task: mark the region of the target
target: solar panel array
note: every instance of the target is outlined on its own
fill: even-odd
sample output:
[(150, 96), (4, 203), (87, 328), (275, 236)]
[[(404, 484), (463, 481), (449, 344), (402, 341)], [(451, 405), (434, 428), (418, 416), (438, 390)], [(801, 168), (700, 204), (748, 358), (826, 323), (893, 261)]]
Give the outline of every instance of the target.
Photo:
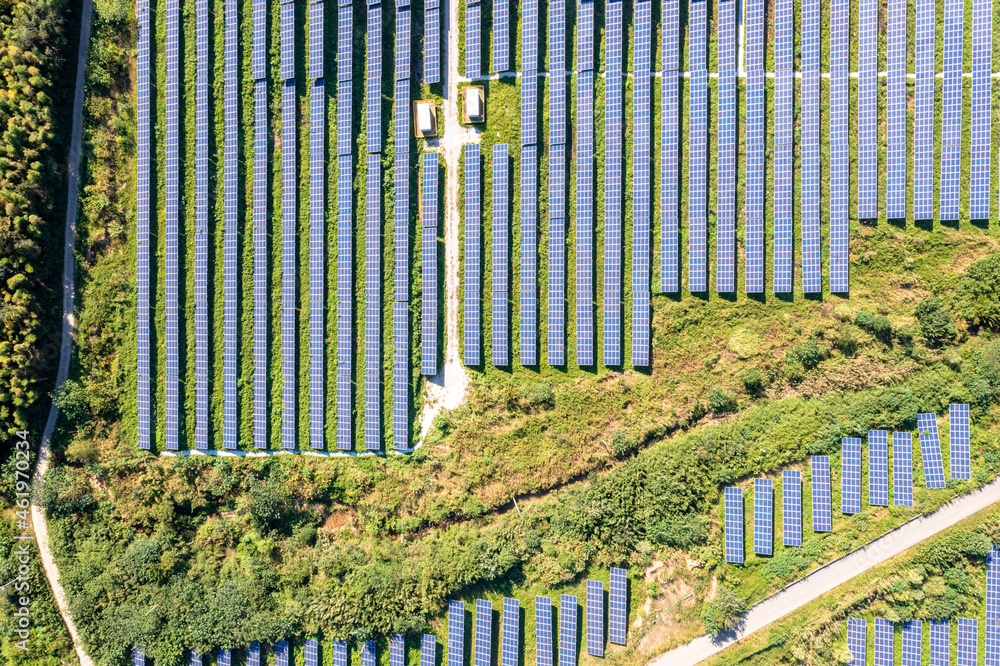
[(550, 366), (561, 366), (565, 364), (566, 264), (566, 158), (568, 75), (566, 68), (566, 0), (552, 0), (547, 7), (549, 23), (548, 29), (549, 143), (549, 208), (548, 237), (549, 251), (548, 278), (548, 332), (547, 361)]
[(208, 357), (209, 353), (208, 320), (208, 126), (209, 109), (208, 76), (209, 43), (208, 26), (208, 0), (196, 0), (196, 75), (195, 98), (195, 191), (194, 248), (195, 254), (194, 279), (195, 369), (195, 417), (194, 440), (195, 448), (201, 450), (208, 449), (209, 406), (208, 383)]
[(801, 473), (797, 470), (782, 470), (782, 510), (783, 546), (802, 546), (802, 502)]
[(577, 596), (562, 594), (560, 598), (559, 621), (559, 666), (577, 666), (577, 654), (576, 650), (577, 640), (578, 610)]
[(337, 450), (350, 450), (353, 445), (352, 431), (353, 395), (353, 309), (354, 305), (353, 274), (353, 175), (352, 156), (349, 152), (338, 157), (338, 216), (337, 287), (337, 377), (336, 388), (337, 410)]
[(136, 135), (137, 149), (137, 197), (136, 262), (137, 288), (136, 297), (137, 319), (137, 443), (140, 449), (149, 450), (152, 439), (151, 397), (150, 386), (150, 156), (150, 55), (151, 39), (150, 0), (139, 0), (137, 4), (137, 48), (136, 69), (137, 123)]
[[(275, 643), (274, 649), (276, 666), (289, 666), (290, 662), (290, 646), (288, 642), (284, 640), (280, 640)], [(333, 666), (347, 666), (347, 649), (345, 641), (339, 641), (335, 640), (333, 643), (333, 657), (332, 662)]]
[(724, 492), (725, 526), (725, 558), (727, 563), (739, 564), (744, 562), (743, 504), (742, 489), (735, 487), (725, 487)]
[(930, 660), (931, 666), (950, 666), (950, 655), (950, 624), (948, 620), (931, 620), (929, 624), (930, 628), (929, 642), (930, 648)]
[(441, 80), (441, 13), (440, 2), (426, 2), (424, 12), (424, 84), (439, 84)]
[(366, 68), (367, 75), (366, 88), (367, 152), (372, 153), (382, 152), (381, 114), (382, 92), (382, 19), (381, 5), (369, 3), (367, 21), (367, 54)]
[(481, 277), (482, 273), (481, 220), (481, 153), (479, 144), (466, 144), (463, 150), (465, 171), (464, 186), (465, 205), (464, 290), (464, 361), (467, 366), (477, 366), (481, 364)]
[(744, 137), (745, 145), (745, 281), (744, 288), (747, 293), (762, 293), (764, 289), (764, 120), (765, 114), (764, 91), (764, 0), (748, 0), (745, 9), (745, 36), (746, 104)]
[(968, 404), (950, 404), (949, 409), (949, 435), (950, 457), (950, 474), (953, 479), (967, 480), (971, 479), (970, 468), (970, 420)]
[(626, 570), (622, 568), (610, 567), (610, 574), (608, 625), (609, 642), (620, 645), (625, 645), (627, 638), (627, 581)]
[[(434, 635), (425, 633), (421, 635), (420, 660), (420, 666), (435, 666), (436, 660), (436, 640)], [(449, 666), (451, 663), (451, 658), (449, 654)]]
[(820, 13), (819, 0), (806, 0), (802, 5), (802, 27), (801, 132), (800, 137), (802, 168), (800, 195), (802, 283), (802, 293), (818, 293), (822, 292), (820, 225)]
[(971, 169), (970, 220), (989, 219), (990, 208), (991, 92), (992, 44), (992, 0), (973, 0), (973, 28), (971, 118)]
[(771, 479), (754, 479), (754, 554), (759, 555), (765, 555), (769, 556), (773, 554), (773, 485)]
[(463, 666), (464, 660), (465, 618), (465, 612), (464, 603), (460, 601), (449, 600), (448, 621), (448, 666)]
[(964, 34), (964, 3), (960, 0), (945, 0), (943, 64), (942, 123), (942, 144), (940, 162), (940, 181), (939, 216), (941, 220), (959, 220), (960, 182), (962, 146), (962, 118), (963, 94), (962, 90)]
[[(298, 182), (296, 153), (297, 149), (297, 120), (296, 81), (292, 79), (283, 81), (282, 98), (282, 250), (281, 281), (282, 287), (281, 340), (282, 396), (281, 443), (283, 449), (293, 450), (296, 443), (296, 389), (297, 285), (297, 190)], [(282, 8), (282, 15), (285, 7), (292, 6), (286, 3)]]
[(604, 599), (603, 582), (587, 579), (587, 630), (586, 649), (589, 656), (604, 657)]
[[(310, 280), (309, 348), (310, 370), (309, 390), (310, 448), (319, 450), (324, 448), (325, 399), (325, 313), (325, 253), (326, 249), (325, 226), (325, 183), (326, 179), (325, 126), (325, 84), (322, 78), (313, 81), (310, 87), (310, 250), (309, 268)], [(318, 7), (322, 16), (322, 1), (310, 5), (311, 14)]]
[(492, 650), (492, 604), (489, 600), (476, 599), (476, 624), (473, 666), (490, 666)]
[(399, 634), (391, 634), (389, 644), (389, 662), (390, 666), (404, 666), (405, 660), (405, 639), (403, 635)]
[(371, 154), (367, 155), (366, 175), (366, 215), (365, 314), (365, 415), (364, 438), (366, 450), (376, 451), (381, 448), (382, 434), (381, 430), (382, 416), (381, 412), (382, 338), (382, 278), (381, 263), (382, 255), (381, 232), (382, 217), (381, 196), (382, 182), (381, 155)]
[(678, 194), (678, 149), (680, 100), (678, 86), (679, 44), (679, 0), (663, 0), (661, 26), (663, 32), (661, 119), (661, 274), (660, 292), (676, 293), (680, 288), (680, 273), (679, 258), (680, 250)]
[(892, 437), (893, 459), (893, 485), (894, 505), (912, 507), (913, 503), (912, 458), (912, 433), (894, 432)]
[(707, 291), (707, 125), (707, 81), (708, 77), (706, 52), (707, 12), (707, 0), (698, 0), (690, 4), (688, 16), (689, 112), (688, 157), (689, 170), (688, 185), (688, 241), (689, 265), (688, 288), (691, 293)]
[(830, 93), (829, 147), (830, 153), (829, 172), (830, 192), (829, 283), (831, 293), (847, 293), (849, 289), (849, 119), (849, 81), (850, 7), (849, 0), (831, 0), (830, 65), (831, 72)]
[(238, 70), (238, 9), (234, 0), (228, 0), (225, 5), (224, 120), (224, 258), (223, 383), (223, 448), (236, 450), (238, 437), (237, 390), (238, 334), (237, 328), (239, 289), (238, 285), (239, 221), (239, 162), (238, 149), (240, 122), (238, 115), (239, 94), (238, 83), (240, 74)]
[(537, 194), (538, 164), (537, 147), (533, 145), (523, 145), (521, 150), (520, 209), (520, 225), (521, 243), (519, 261), (520, 283), (520, 363), (525, 366), (533, 366), (537, 364), (537, 356), (538, 246), (537, 212), (538, 208)]
[(877, 154), (878, 150), (877, 131), (877, 82), (878, 0), (861, 0), (860, 15), (860, 38), (858, 92), (858, 162), (859, 166), (858, 183), (858, 218), (863, 219), (873, 219), (877, 217)]
[(510, 68), (510, 14), (510, 0), (495, 0), (493, 7), (493, 28), (492, 32), (493, 50), (493, 72), (507, 72)]
[(888, 506), (888, 432), (881, 430), (869, 430), (868, 435), (869, 463), (869, 506)]
[(717, 113), (714, 120), (717, 130), (716, 238), (716, 292), (733, 294), (736, 290), (735, 272), (736, 268), (735, 204), (736, 186), (736, 62), (737, 56), (736, 33), (736, 18), (737, 2), (725, 0), (718, 5), (717, 50), (718, 54)]
[(642, 0), (635, 3), (635, 60), (633, 70), (633, 177), (632, 196), (633, 200), (632, 241), (632, 365), (647, 368), (650, 364), (651, 345), (650, 326), (651, 312), (650, 307), (652, 236), (652, 201), (651, 180), (652, 158), (651, 134), (652, 130), (652, 1)]
[(978, 666), (978, 623), (977, 619), (962, 618), (958, 618), (958, 624), (956, 649), (957, 657), (956, 666)]
[(778, 293), (787, 293), (792, 291), (792, 257), (793, 233), (792, 202), (792, 146), (794, 122), (792, 115), (794, 81), (793, 64), (793, 0), (778, 0), (776, 7), (775, 42), (775, 65), (776, 69), (775, 98), (775, 143), (773, 211), (773, 292)]
[(553, 666), (553, 646), (552, 605), (550, 597), (535, 596), (535, 626), (536, 648), (536, 666)]
[(914, 145), (914, 175), (913, 179), (914, 197), (914, 218), (920, 220), (933, 220), (934, 139), (935, 67), (935, 0), (919, 0), (916, 9), (916, 83)]
[[(578, 365), (591, 366), (595, 363), (594, 346), (594, 277), (593, 273), (594, 245), (594, 78), (593, 64), (591, 59), (590, 70), (577, 73), (576, 170), (577, 185), (576, 192), (576, 276), (577, 329), (576, 352)], [(578, 46), (581, 51), (589, 38), (592, 48), (593, 36), (592, 25), (588, 36), (583, 30), (583, 19), (588, 11), (592, 24), (594, 8), (592, 2), (583, 2), (579, 5), (581, 29), (578, 39)], [(582, 68), (581, 54), (577, 53), (578, 66)]]
[(470, 78), (478, 78), (481, 74), (481, 52), (482, 48), (481, 37), (481, 5), (477, 2), (473, 4), (467, 4), (465, 14), (465, 77)]
[(894, 657), (895, 655), (893, 637), (893, 623), (883, 618), (874, 618), (874, 639), (875, 643), (874, 656), (874, 666), (894, 666), (895, 661)]
[(940, 442), (936, 417), (935, 413), (920, 413), (917, 417), (918, 434), (924, 471), (925, 483), (926, 488), (945, 488), (945, 481)]
[(509, 242), (509, 160), (507, 144), (496, 144), (493, 151), (493, 179), (492, 256), (492, 361), (494, 366), (509, 366)]
[(842, 441), (842, 493), (841, 497), (843, 514), (855, 514), (860, 512), (861, 508), (861, 438), (844, 437)]
[(920, 666), (921, 662), (922, 634), (922, 623), (918, 620), (912, 620), (903, 623), (902, 630), (902, 651), (901, 666)]
[(987, 635), (989, 636), (991, 626), (997, 623), (989, 621), (1000, 618), (1000, 546), (994, 545), (989, 552), (987, 556), (987, 576), (985, 602), (985, 617), (987, 621)]
[(501, 660), (501, 666), (519, 666), (519, 643), (520, 613), (519, 600), (511, 598), (504, 598), (503, 605), (502, 645)]
[(395, 450), (410, 451), (409, 427), (410, 415), (409, 366), (410, 333), (409, 312), (410, 284), (409, 265), (410, 252), (409, 231), (410, 215), (409, 210), (411, 123), (410, 85), (411, 69), (412, 11), (407, 1), (406, 7), (396, 9), (395, 57), (394, 134), (394, 286), (393, 309), (393, 439)]
[(907, 105), (906, 82), (906, 27), (907, 15), (906, 0), (889, 0), (888, 11), (888, 102), (886, 130), (887, 134), (887, 218), (892, 219), (903, 219), (906, 215), (906, 161)]
[(812, 490), (812, 504), (813, 526), (814, 532), (831, 532), (832, 526), (830, 460), (828, 456), (811, 456)]
[(305, 666), (319, 666), (319, 649), (318, 642), (314, 639), (306, 639), (304, 646), (304, 652)]
[(438, 204), (438, 153), (425, 153), (423, 157), (422, 170), (421, 214), (422, 260), (422, 303), (421, 336), (421, 373), (430, 376), (437, 375), (438, 347), (437, 343), (438, 329), (438, 278), (437, 271), (438, 255), (437, 250)]
[(180, 412), (179, 397), (179, 374), (180, 370), (179, 349), (178, 287), (179, 275), (179, 111), (179, 31), (180, 17), (179, 0), (168, 0), (166, 7), (166, 52), (165, 75), (166, 82), (165, 105), (166, 118), (165, 141), (165, 318), (165, 445), (167, 450), (176, 450), (179, 445)]
[(622, 225), (623, 159), (623, 96), (624, 74), (623, 69), (624, 47), (623, 0), (617, 0), (606, 4), (605, 57), (605, 157), (604, 192), (604, 287), (603, 358), (605, 365), (616, 366), (621, 364)]
[(848, 666), (865, 666), (866, 662), (867, 648), (867, 624), (866, 620), (857, 618), (848, 618), (847, 638), (848, 648), (851, 654), (851, 659)]

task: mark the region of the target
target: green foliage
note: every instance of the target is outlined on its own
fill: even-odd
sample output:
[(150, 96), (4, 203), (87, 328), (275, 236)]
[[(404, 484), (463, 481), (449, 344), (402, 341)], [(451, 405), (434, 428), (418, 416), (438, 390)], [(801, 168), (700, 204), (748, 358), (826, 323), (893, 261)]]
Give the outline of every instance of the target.
[(865, 311), (860, 311), (855, 319), (855, 324), (860, 328), (869, 332), (880, 341), (887, 343), (891, 341), (893, 332), (891, 323), (887, 317), (883, 315), (874, 316)]
[(625, 428), (618, 428), (611, 437), (610, 446), (616, 457), (623, 457), (629, 454), (638, 448), (639, 443), (631, 432)]
[(531, 408), (537, 411), (549, 409), (555, 405), (555, 396), (551, 384), (542, 382), (530, 385), (528, 393), (528, 401)]
[(736, 396), (730, 392), (719, 389), (711, 389), (709, 393), (709, 409), (716, 414), (723, 414), (737, 411), (738, 407), (738, 402)]
[(792, 361), (797, 361), (807, 371), (815, 368), (823, 358), (822, 352), (816, 340), (811, 339), (795, 344), (789, 352), (789, 356)]
[(842, 354), (848, 357), (852, 357), (857, 353), (858, 345), (857, 339), (850, 330), (845, 330), (838, 335), (833, 341), (833, 346)]
[(972, 363), (976, 376), (984, 382), (994, 394), (1000, 393), (1000, 340), (994, 340), (984, 345), (972, 355)]
[(857, 313), (854, 324), (865, 330), (871, 330), (874, 325), (874, 317), (869, 312), (862, 310)]
[(929, 347), (936, 347), (948, 341), (954, 340), (957, 334), (955, 322), (951, 313), (937, 297), (927, 297), (920, 302), (915, 311), (915, 315), (920, 325), (924, 337)]
[(986, 326), (995, 330), (1000, 329), (1000, 254), (992, 254), (971, 264), (956, 286), (954, 302), (956, 313), (971, 324)]
[(764, 385), (764, 379), (762, 374), (756, 367), (746, 369), (740, 376), (740, 380), (748, 394), (755, 395), (763, 389)]
[(94, 503), (94, 499), (86, 477), (82, 471), (66, 467), (57, 467), (48, 470), (38, 488), (36, 500), (51, 517), (69, 516), (91, 508)]
[(69, 379), (59, 389), (53, 399), (54, 403), (71, 424), (80, 425), (86, 422), (91, 415), (90, 397), (85, 387), (75, 380)]
[(732, 631), (738, 626), (741, 618), (747, 609), (746, 603), (739, 597), (735, 591), (724, 585), (719, 587), (716, 596), (705, 604), (702, 613), (702, 620), (705, 630), (710, 634), (717, 634), (727, 631)]

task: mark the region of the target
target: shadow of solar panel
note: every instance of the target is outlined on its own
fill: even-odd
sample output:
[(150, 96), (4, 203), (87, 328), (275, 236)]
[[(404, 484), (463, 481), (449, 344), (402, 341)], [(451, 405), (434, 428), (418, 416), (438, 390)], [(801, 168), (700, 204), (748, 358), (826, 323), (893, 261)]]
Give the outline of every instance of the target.
[(550, 597), (535, 596), (535, 626), (536, 648), (536, 666), (553, 666), (553, 646), (552, 605)]
[(465, 618), (464, 602), (453, 600), (449, 601), (448, 622), (449, 629), (448, 638), (448, 666), (463, 666), (464, 660)]
[(957, 643), (957, 666), (978, 666), (978, 619), (958, 618)]
[(783, 546), (802, 546), (802, 510), (801, 473), (797, 470), (782, 470), (782, 512)]
[(971, 479), (970, 466), (970, 420), (968, 404), (950, 404), (949, 409), (949, 434), (951, 478), (963, 480)]
[(577, 660), (577, 650), (578, 605), (576, 596), (562, 594), (560, 598), (559, 621), (559, 666), (576, 666)]
[(893, 623), (883, 618), (875, 618), (874, 623), (874, 638), (875, 642), (874, 657), (874, 662), (875, 666), (893, 666), (895, 662), (894, 655), (895, 655), (893, 639)]
[(740, 564), (744, 562), (743, 504), (742, 489), (728, 486), (724, 491), (725, 529), (725, 558), (727, 563)]
[(912, 507), (913, 503), (912, 458), (912, 433), (894, 432), (892, 436), (893, 460), (893, 471), (894, 505)]
[(861, 438), (844, 437), (842, 441), (842, 471), (841, 475), (842, 483), (841, 501), (842, 505), (842, 513), (847, 514), (859, 513), (861, 509)]
[(519, 644), (520, 610), (518, 600), (511, 598), (503, 598), (503, 614), (501, 666), (519, 666)]
[[(425, 633), (421, 635), (420, 662), (420, 666), (435, 666), (437, 649), (435, 635)], [(449, 664), (451, 663), (449, 654)]]
[(490, 666), (492, 651), (492, 635), (493, 611), (492, 604), (489, 600), (476, 599), (476, 624), (474, 654), (474, 666)]
[(847, 666), (865, 666), (866, 662), (867, 646), (867, 624), (865, 619), (849, 618), (847, 634), (848, 648), (851, 654), (851, 660)]
[(622, 568), (610, 567), (609, 605), (608, 617), (609, 627), (609, 642), (620, 645), (625, 645), (627, 640), (627, 581), (626, 570)]
[(925, 483), (926, 488), (945, 488), (945, 482), (940, 442), (935, 413), (923, 413), (917, 415), (917, 423), (919, 440), (924, 471)]
[(587, 579), (587, 632), (586, 647), (588, 656), (604, 657), (604, 594), (602, 582)]
[[(280, 640), (275, 643), (274, 649), (275, 653), (275, 662), (276, 666), (289, 666), (290, 662), (290, 647), (288, 642), (284, 640)], [(332, 662), (333, 666), (347, 666), (347, 658), (346, 643), (343, 641), (334, 641), (333, 646), (333, 658)]]
[(754, 554), (763, 555), (769, 556), (773, 554), (773, 485), (771, 479), (754, 479)]
[(950, 653), (950, 624), (948, 620), (939, 621), (931, 620), (929, 641), (930, 651), (930, 662), (931, 666), (950, 666), (949, 651)]
[(813, 528), (814, 532), (832, 532), (831, 484), (830, 475), (830, 463), (829, 456), (811, 456)]

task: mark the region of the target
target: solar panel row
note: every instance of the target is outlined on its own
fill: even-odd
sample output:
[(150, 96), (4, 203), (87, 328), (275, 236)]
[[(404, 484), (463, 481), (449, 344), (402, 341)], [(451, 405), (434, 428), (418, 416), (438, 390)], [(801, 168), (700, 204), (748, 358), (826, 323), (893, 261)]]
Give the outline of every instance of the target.
[(776, 69), (775, 90), (775, 151), (773, 210), (773, 292), (778, 293), (787, 293), (792, 291), (792, 246), (793, 242), (792, 197), (792, 144), (794, 124), (792, 113), (794, 81), (793, 66), (793, 0), (777, 0), (775, 20), (775, 65)]
[(537, 364), (537, 308), (538, 292), (537, 267), (538, 263), (537, 194), (538, 162), (537, 147), (533, 145), (523, 145), (521, 151), (521, 181), (520, 185), (521, 213), (520, 225), (521, 243), (519, 260), (520, 278), (520, 361), (523, 366), (533, 366)]
[(440, 61), (441, 37), (440, 21), (441, 7), (437, 6), (432, 7), (428, 4), (425, 8), (424, 15), (424, 83), (429, 84), (439, 83), (441, 78), (440, 73), (441, 65)]
[(577, 666), (577, 651), (578, 605), (576, 596), (562, 594), (560, 598), (559, 619), (559, 666)]
[(603, 358), (605, 365), (616, 366), (621, 364), (622, 227), (623, 149), (622, 127), (623, 123), (623, 50), (624, 44), (623, 1), (614, 1), (606, 5), (605, 56), (605, 115), (604, 246), (604, 293)]
[(247, 666), (262, 666), (261, 661), (262, 651), (260, 642), (252, 642), (248, 648), (247, 653)]
[(830, 464), (829, 456), (811, 456), (813, 528), (814, 532), (831, 532), (832, 526), (831, 487)]
[(930, 649), (930, 660), (931, 666), (950, 666), (949, 654), (950, 652), (950, 622), (946, 620), (941, 621), (931, 620), (929, 641)]
[(850, 10), (849, 0), (833, 0), (831, 5), (830, 60), (831, 75), (830, 90), (830, 220), (829, 257), (830, 291), (834, 293), (847, 293), (849, 289), (849, 198), (849, 32)]
[(381, 196), (382, 182), (381, 155), (370, 153), (367, 157), (366, 190), (366, 239), (365, 294), (366, 313), (365, 322), (365, 415), (364, 438), (366, 451), (378, 451), (381, 447), (382, 436), (381, 429), (382, 416), (381, 412), (382, 336), (382, 282), (381, 259), (382, 255), (381, 232), (382, 217)]
[(842, 493), (841, 497), (843, 514), (855, 514), (860, 512), (861, 508), (861, 438), (844, 437), (842, 441)]
[(978, 666), (978, 620), (966, 618), (958, 618), (958, 624), (956, 649), (957, 655), (956, 666)]
[(431, 634), (421, 634), (420, 659), (420, 666), (434, 666), (436, 662), (437, 647), (435, 637)]
[(196, 69), (195, 116), (195, 196), (194, 245), (195, 255), (194, 278), (195, 370), (195, 417), (194, 440), (195, 448), (201, 450), (208, 449), (209, 406), (208, 385), (208, 359), (209, 351), (208, 328), (208, 121), (209, 111), (208, 78), (209, 41), (208, 30), (208, 0), (197, 0), (195, 4), (196, 12)]
[(477, 599), (476, 602), (474, 658), (473, 666), (490, 666), (492, 650), (492, 603), (487, 600)]
[(553, 648), (552, 605), (550, 597), (535, 596), (535, 626), (536, 648), (536, 666), (553, 666)]
[(477, 366), (481, 364), (481, 300), (482, 296), (481, 271), (482, 248), (481, 243), (481, 156), (479, 144), (466, 144), (463, 155), (465, 171), (464, 185), (465, 203), (464, 292), (464, 361), (467, 366)]
[(893, 635), (893, 623), (883, 618), (874, 618), (874, 639), (875, 643), (874, 654), (874, 662), (875, 666), (894, 666), (895, 660), (895, 655)]
[(304, 658), (306, 666), (319, 666), (319, 649), (318, 642), (314, 639), (306, 639), (304, 646)]
[(225, 121), (224, 138), (224, 252), (223, 387), (223, 448), (234, 450), (237, 446), (237, 382), (238, 334), (237, 325), (239, 290), (238, 284), (239, 220), (239, 203), (238, 199), (239, 171), (238, 147), (240, 123), (238, 116), (238, 10), (234, 1), (228, 0), (225, 9), (224, 117)]
[(437, 342), (438, 332), (438, 263), (437, 240), (438, 214), (438, 153), (424, 153), (422, 163), (421, 221), (422, 252), (422, 307), (421, 330), (421, 373), (430, 376), (437, 375), (438, 346)]
[[(275, 658), (276, 666), (289, 666), (291, 649), (289, 643), (284, 640), (280, 640), (275, 643)], [(347, 666), (346, 642), (334, 640), (333, 666)]]
[(608, 634), (609, 642), (620, 645), (625, 645), (627, 638), (627, 581), (626, 570), (622, 568), (610, 567), (608, 626)]
[(773, 552), (773, 485), (771, 480), (757, 478), (754, 482), (754, 554), (770, 556)]
[(820, 35), (820, 9), (818, 0), (806, 0), (802, 5), (802, 35), (801, 126), (800, 140), (802, 165), (801, 190), (800, 194), (802, 286), (803, 293), (818, 293), (822, 291), (820, 226), (820, 125), (819, 100), (820, 80), (819, 63)]
[(943, 58), (944, 72), (942, 99), (942, 142), (940, 176), (941, 180), (939, 206), (939, 219), (953, 221), (959, 218), (960, 175), (963, 92), (962, 88), (964, 33), (964, 3), (960, 0), (946, 0), (945, 5)]
[(906, 215), (906, 144), (907, 124), (906, 113), (907, 109), (906, 80), (906, 31), (907, 9), (905, 0), (889, 0), (888, 15), (888, 103), (886, 128), (887, 136), (887, 218), (892, 219), (903, 219)]
[(971, 146), (972, 150), (971, 169), (970, 219), (989, 219), (990, 206), (991, 86), (992, 48), (992, 0), (973, 0), (973, 31), (971, 121)]
[(393, 366), (393, 442), (396, 450), (410, 451), (409, 424), (410, 420), (409, 363), (409, 305), (410, 291), (409, 268), (409, 196), (410, 180), (409, 167), (411, 120), (410, 115), (411, 37), (411, 8), (396, 10), (395, 60), (394, 131), (395, 160), (394, 165), (394, 299), (393, 334), (394, 359)]
[(782, 470), (782, 506), (783, 546), (802, 546), (802, 505), (801, 472), (797, 470)]
[(493, 29), (492, 33), (493, 49), (493, 72), (507, 72), (510, 68), (509, 48), (510, 34), (510, 0), (496, 0), (493, 5)]
[(920, 666), (921, 662), (922, 634), (922, 623), (918, 620), (912, 620), (903, 623), (902, 632), (902, 642), (901, 646), (902, 650), (901, 666)]
[(338, 157), (338, 214), (337, 287), (337, 373), (336, 388), (337, 410), (337, 432), (336, 437), (338, 450), (349, 450), (353, 449), (352, 425), (353, 403), (353, 311), (354, 307), (353, 270), (353, 168), (352, 157), (349, 153)]
[(283, 81), (282, 100), (282, 255), (281, 280), (282, 287), (281, 340), (282, 396), (281, 444), (283, 449), (293, 450), (296, 443), (296, 389), (297, 285), (297, 192), (298, 182), (296, 153), (297, 149), (297, 122), (296, 83), (294, 79)]
[(652, 126), (652, 96), (651, 73), (652, 49), (652, 1), (643, 0), (635, 3), (635, 58), (633, 80), (633, 167), (632, 292), (633, 296), (632, 319), (632, 365), (642, 367), (650, 366), (650, 311), (652, 230), (651, 170), (652, 164), (651, 130)]
[(467, 4), (465, 15), (465, 77), (474, 78), (481, 76), (481, 52), (482, 48), (481, 37), (481, 4)]
[(389, 662), (390, 666), (404, 666), (405, 660), (405, 639), (403, 635), (397, 634), (391, 634), (389, 644)]
[(463, 666), (464, 660), (465, 625), (465, 614), (464, 603), (460, 601), (449, 600), (448, 621), (448, 666)]
[(707, 290), (707, 84), (708, 80), (706, 47), (707, 19), (707, 1), (701, 0), (690, 5), (688, 23), (688, 58), (690, 74), (688, 152), (689, 156), (688, 199), (688, 245), (689, 261), (688, 290), (693, 293), (699, 293)]
[(519, 644), (520, 612), (519, 601), (512, 598), (503, 598), (503, 612), (501, 666), (519, 666)]
[(893, 459), (893, 475), (894, 505), (912, 507), (913, 503), (912, 458), (912, 433), (894, 432), (892, 437)]
[(869, 506), (888, 506), (888, 432), (881, 430), (868, 430), (869, 461)]
[(678, 194), (678, 161), (679, 109), (680, 101), (678, 87), (679, 0), (665, 0), (662, 7), (663, 54), (662, 91), (661, 104), (662, 110), (661, 143), (661, 292), (676, 293), (680, 288), (680, 269), (679, 262), (680, 250)]
[(361, 666), (375, 666), (377, 662), (376, 645), (375, 640), (367, 640), (361, 644), (359, 652)]
[(136, 264), (137, 286), (136, 298), (137, 320), (137, 443), (140, 449), (149, 450), (152, 438), (152, 429), (150, 387), (150, 140), (151, 133), (150, 110), (150, 63), (151, 29), (149, 0), (140, 0), (137, 4), (137, 54), (136, 65), (137, 127), (136, 131), (137, 151), (137, 193)]
[(914, 218), (920, 220), (928, 220), (933, 218), (933, 189), (934, 167), (933, 161), (934, 143), (935, 65), (935, 2), (931, 0), (921, 0), (917, 3), (916, 32), (916, 87), (914, 141)]
[(295, 5), (291, 3), (280, 3), (280, 81), (286, 81), (295, 79)]
[[(324, 79), (316, 79), (310, 87), (310, 256), (309, 262), (310, 284), (309, 344), (310, 376), (309, 392), (310, 400), (310, 448), (315, 449), (324, 449), (325, 397), (325, 294), (326, 290), (325, 261), (326, 244), (325, 231), (326, 132), (325, 115), (326, 98)], [(316, 2), (310, 8), (319, 7), (322, 14), (322, 2)]]
[(366, 71), (367, 75), (366, 88), (367, 152), (372, 153), (382, 152), (381, 113), (382, 95), (382, 14), (380, 5), (368, 6), (367, 29), (367, 54)]
[(865, 666), (866, 662), (867, 648), (867, 625), (866, 620), (857, 618), (849, 618), (848, 623), (847, 636), (848, 648), (851, 655), (851, 659), (848, 666)]
[(500, 367), (509, 365), (509, 241), (509, 157), (507, 144), (496, 144), (493, 151), (493, 179), (492, 258), (492, 360), (494, 366)]
[(716, 291), (722, 293), (732, 293), (736, 291), (735, 271), (736, 266), (735, 207), (736, 177), (735, 168), (736, 144), (736, 3), (727, 0), (719, 4), (718, 47), (718, 63), (719, 75), (717, 88), (718, 110), (716, 117), (717, 136), (716, 239)]
[(926, 488), (945, 488), (945, 481), (939, 435), (935, 413), (922, 413), (917, 416), (918, 435), (924, 471), (925, 483)]
[(132, 662), (133, 666), (145, 666), (146, 663), (144, 651), (142, 647), (134, 647), (132, 651)]
[(264, 81), (267, 77), (267, 23), (268, 9), (266, 0), (254, 0), (252, 13), (253, 31), (251, 53), (251, 74), (254, 81)]
[(727, 563), (741, 564), (744, 560), (743, 519), (743, 504), (742, 489), (734, 487), (725, 487), (724, 492), (725, 526), (725, 558)]
[(745, 67), (747, 74), (746, 83), (745, 140), (745, 279), (744, 288), (747, 293), (762, 293), (764, 289), (764, 116), (764, 0), (748, 0), (745, 11)]
[(949, 434), (951, 479), (970, 480), (970, 421), (968, 404), (950, 404), (949, 409)]
[(586, 600), (587, 606), (587, 634), (586, 647), (588, 656), (604, 657), (604, 595), (602, 582), (588, 579)]
[(253, 231), (254, 270), (253, 275), (254, 310), (253, 339), (253, 435), (255, 449), (265, 449), (268, 444), (268, 420), (267, 387), (269, 379), (268, 356), (269, 323), (268, 314), (268, 265), (270, 261), (268, 246), (268, 208), (267, 189), (268, 167), (268, 118), (267, 81), (259, 80), (255, 82), (254, 101)]
[[(593, 270), (594, 250), (593, 208), (594, 148), (594, 71), (582, 71), (577, 74), (577, 154), (576, 167), (577, 187), (576, 210), (576, 231), (577, 345), (577, 364), (583, 366), (594, 365), (594, 279)], [(593, 12), (593, 2), (580, 4), (581, 19), (584, 11)], [(581, 32), (579, 40), (585, 39)]]
[(308, 77), (314, 79), (321, 79), (324, 75), (324, 28), (325, 18), (324, 5), (321, 0), (312, 0), (309, 5), (309, 63)]
[(876, 125), (877, 121), (877, 74), (876, 69), (878, 34), (878, 0), (861, 0), (860, 17), (860, 37), (858, 99), (858, 160), (859, 164), (858, 185), (858, 217), (862, 219), (873, 219), (877, 217), (877, 156), (878, 146)]
[(561, 366), (565, 364), (566, 263), (565, 195), (566, 189), (566, 146), (562, 144), (549, 144), (549, 269), (548, 292), (548, 336), (547, 361), (550, 366)]
[(168, 0), (166, 7), (166, 46), (165, 81), (166, 85), (165, 104), (166, 118), (165, 141), (165, 269), (166, 275), (164, 299), (165, 308), (165, 445), (167, 450), (177, 450), (179, 443), (180, 413), (179, 396), (179, 374), (180, 370), (179, 351), (178, 283), (179, 279), (179, 102), (179, 49), (180, 17), (179, 0)]

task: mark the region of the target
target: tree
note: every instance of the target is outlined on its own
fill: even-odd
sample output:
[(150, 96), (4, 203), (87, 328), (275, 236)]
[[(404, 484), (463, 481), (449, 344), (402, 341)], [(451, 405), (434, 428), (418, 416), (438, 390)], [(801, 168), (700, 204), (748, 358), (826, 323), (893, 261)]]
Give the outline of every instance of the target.
[(920, 302), (916, 308), (915, 315), (920, 325), (923, 334), (928, 346), (937, 347), (947, 341), (953, 340), (957, 335), (956, 325), (951, 313), (937, 297), (927, 297)]

